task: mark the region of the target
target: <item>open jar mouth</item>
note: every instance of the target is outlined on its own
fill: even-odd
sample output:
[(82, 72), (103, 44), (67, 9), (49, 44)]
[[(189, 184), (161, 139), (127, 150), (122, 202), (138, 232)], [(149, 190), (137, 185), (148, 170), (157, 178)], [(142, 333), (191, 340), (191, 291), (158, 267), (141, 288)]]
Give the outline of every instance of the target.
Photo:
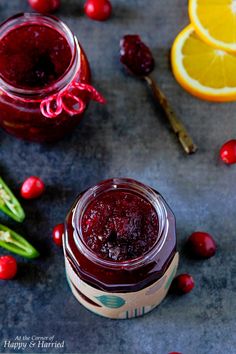
[(43, 15), (35, 13), (20, 13), (8, 19), (0, 25), (0, 40), (8, 33), (14, 29), (25, 25), (31, 24), (35, 24), (45, 26), (54, 29), (62, 35), (66, 40), (70, 47), (71, 51), (71, 59), (69, 64), (62, 76), (57, 79), (47, 86), (40, 88), (26, 89), (28, 88), (22, 88), (9, 84), (0, 74), (0, 85), (1, 89), (11, 95), (21, 97), (26, 97), (35, 98), (48, 96), (48, 95), (53, 93), (53, 92), (62, 90), (71, 82), (78, 71), (80, 67), (80, 48), (78, 42), (76, 38), (66, 24), (65, 24), (60, 20), (53, 16), (49, 15)]
[[(82, 254), (95, 263), (110, 268), (122, 268), (127, 269), (139, 267), (148, 260), (151, 261), (161, 249), (166, 239), (168, 233), (169, 225), (167, 217), (167, 211), (160, 195), (149, 187), (137, 181), (127, 178), (112, 178), (104, 181), (95, 186), (90, 188), (83, 193), (79, 199), (73, 211), (72, 224), (74, 231), (74, 240), (76, 245)], [(87, 207), (94, 198), (99, 196), (104, 193), (112, 190), (127, 191), (132, 193), (133, 192), (149, 202), (154, 208), (159, 220), (159, 226), (157, 239), (153, 246), (144, 254), (136, 258), (123, 261), (107, 260), (100, 257), (89, 248), (84, 240), (82, 230), (82, 223), (84, 212), (86, 211)]]

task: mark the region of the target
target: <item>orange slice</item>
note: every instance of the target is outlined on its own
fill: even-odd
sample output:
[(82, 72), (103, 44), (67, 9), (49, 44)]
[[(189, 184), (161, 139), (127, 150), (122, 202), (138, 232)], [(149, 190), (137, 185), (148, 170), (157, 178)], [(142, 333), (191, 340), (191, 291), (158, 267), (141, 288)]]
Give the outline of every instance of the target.
[(191, 21), (198, 35), (207, 43), (218, 48), (223, 50), (236, 52), (236, 0), (189, 0), (189, 13)]
[(196, 33), (193, 26), (189, 25), (177, 36), (174, 42), (171, 53), (171, 59), (173, 72), (176, 79), (180, 84), (184, 88), (192, 94), (203, 99), (213, 101), (231, 101), (236, 100), (236, 55), (210, 46), (201, 40)]

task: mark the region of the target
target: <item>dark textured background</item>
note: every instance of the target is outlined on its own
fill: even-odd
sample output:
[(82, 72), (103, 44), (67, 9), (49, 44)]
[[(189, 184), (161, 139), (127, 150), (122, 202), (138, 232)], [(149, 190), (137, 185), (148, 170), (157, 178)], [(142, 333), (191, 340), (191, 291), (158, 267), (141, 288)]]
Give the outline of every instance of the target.
[[(94, 85), (104, 94), (108, 102), (106, 108), (92, 103), (80, 125), (71, 136), (52, 146), (46, 146), (20, 141), (0, 131), (0, 164), (1, 174), (16, 192), (23, 180), (30, 175), (39, 175), (47, 184), (47, 192), (39, 201), (23, 202), (28, 218), (21, 226), (1, 216), (1, 221), (22, 233), (41, 251), (42, 256), (39, 260), (28, 262), (19, 257), (20, 271), (16, 280), (0, 283), (0, 352), (10, 352), (3, 348), (3, 341), (21, 335), (55, 336), (58, 341), (65, 340), (65, 350), (35, 350), (48, 353), (60, 352), (86, 354), (166, 354), (171, 351), (179, 351), (185, 354), (234, 354), (236, 346), (235, 330), (236, 326), (235, 281), (236, 193), (235, 181), (236, 166), (227, 167), (218, 160), (218, 151), (222, 143), (236, 136), (236, 103), (222, 104), (208, 103), (195, 99), (182, 90), (172, 76), (168, 58), (171, 44), (175, 36), (188, 22), (186, 0), (160, 0), (156, 1), (138, 0), (113, 0), (114, 16), (105, 23), (94, 22), (84, 17), (82, 10), (83, 1), (64, 0), (61, 10), (58, 14), (76, 34), (83, 45), (91, 64)], [(187, 236), (196, 229), (212, 232), (218, 244), (218, 254), (208, 261), (192, 261), (182, 254), (179, 271), (192, 273), (197, 285), (192, 293), (179, 298), (170, 296), (154, 311), (140, 319), (124, 321), (117, 321), (101, 318), (89, 312), (77, 303), (70, 291), (65, 278), (62, 252), (51, 242), (51, 230), (54, 225), (63, 221), (66, 213), (78, 192), (103, 179), (116, 176), (129, 176), (155, 187), (163, 194), (176, 214), (180, 251)], [(120, 37), (127, 33), (139, 33), (152, 48), (157, 64), (154, 75), (199, 145), (199, 150), (194, 156), (186, 157), (167, 127), (161, 111), (154, 104), (145, 84), (125, 75), (119, 63), (118, 50)], [(20, 11), (29, 10), (26, 0), (0, 0), (0, 20), (4, 19)]]

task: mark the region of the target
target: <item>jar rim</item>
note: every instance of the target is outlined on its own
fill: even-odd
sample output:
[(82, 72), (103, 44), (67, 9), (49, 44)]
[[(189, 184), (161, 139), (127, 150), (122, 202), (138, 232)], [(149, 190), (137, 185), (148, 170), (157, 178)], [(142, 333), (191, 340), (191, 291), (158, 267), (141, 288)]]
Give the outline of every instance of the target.
[(69, 64), (63, 75), (53, 82), (47, 86), (42, 88), (28, 89), (22, 88), (11, 84), (5, 80), (0, 75), (0, 86), (2, 90), (9, 94), (13, 96), (24, 97), (44, 97), (49, 95), (56, 91), (60, 91), (66, 88), (73, 79), (76, 73), (79, 69), (81, 64), (80, 61), (80, 47), (76, 38), (72, 32), (66, 24), (62, 21), (56, 17), (51, 15), (44, 15), (37, 13), (19, 13), (9, 18), (3, 22), (0, 26), (0, 41), (2, 37), (3, 37), (15, 27), (15, 28), (29, 24), (41, 24), (45, 26), (50, 27), (54, 29), (60, 33), (66, 40), (70, 47), (72, 56)]
[[(95, 263), (110, 268), (117, 268), (129, 269), (138, 267), (155, 257), (162, 247), (165, 242), (168, 233), (169, 223), (167, 216), (167, 211), (163, 200), (160, 194), (159, 194), (151, 188), (138, 181), (128, 178), (113, 178), (105, 180), (94, 186), (86, 190), (80, 197), (73, 211), (72, 224), (74, 231), (73, 235), (75, 243), (79, 250), (88, 258)], [(89, 198), (94, 197), (111, 190), (123, 190), (132, 191), (138, 194), (150, 202), (154, 208), (157, 214), (159, 222), (159, 227), (157, 240), (150, 250), (136, 258), (124, 261), (119, 261), (107, 260), (100, 257), (90, 249), (84, 241), (82, 234), (82, 220), (84, 212), (89, 204)]]

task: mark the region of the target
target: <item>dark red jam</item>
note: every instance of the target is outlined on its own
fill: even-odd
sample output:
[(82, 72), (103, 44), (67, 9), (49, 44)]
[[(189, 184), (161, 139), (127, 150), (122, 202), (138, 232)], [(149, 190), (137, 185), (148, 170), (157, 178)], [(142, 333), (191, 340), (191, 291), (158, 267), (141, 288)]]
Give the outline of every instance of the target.
[[(72, 114), (64, 109), (54, 118), (45, 117), (41, 110), (40, 105), (42, 101), (59, 94), (72, 82), (90, 84), (90, 71), (88, 61), (82, 47), (77, 45), (74, 35), (64, 23), (54, 17), (44, 16), (34, 13), (17, 15), (0, 24), (0, 126), (9, 133), (24, 139), (40, 142), (50, 142), (58, 140), (71, 131), (77, 126), (84, 113)], [(75, 101), (66, 98), (62, 103), (72, 109)], [(89, 99), (85, 93), (79, 94), (87, 107)]]
[(136, 194), (125, 191), (118, 191), (114, 190), (106, 193), (100, 196), (90, 203), (83, 216), (82, 225), (82, 229), (83, 237), (88, 247), (100, 257), (106, 259), (118, 261), (124, 261), (134, 259), (144, 254), (150, 250), (158, 239), (158, 217), (154, 208), (151, 203)]
[(12, 30), (3, 37), (0, 42), (0, 73), (2, 78), (12, 86), (28, 89), (35, 88), (42, 88), (47, 86), (58, 80), (65, 72), (69, 65), (72, 58), (71, 49), (66, 39), (56, 30), (47, 26), (45, 26), (34, 24), (26, 24)]
[(152, 54), (150, 50), (141, 40), (140, 36), (136, 35), (125, 35), (120, 42), (120, 60), (128, 70), (130, 72), (134, 75), (140, 76), (144, 76), (149, 74), (154, 69), (155, 63)]
[(107, 180), (80, 194), (74, 203), (67, 216), (65, 227), (64, 250), (65, 256), (76, 274), (87, 283), (101, 290), (119, 292), (130, 292), (140, 290), (162, 277), (170, 264), (176, 252), (176, 230), (174, 214), (159, 193), (140, 183), (130, 179), (112, 179)]

